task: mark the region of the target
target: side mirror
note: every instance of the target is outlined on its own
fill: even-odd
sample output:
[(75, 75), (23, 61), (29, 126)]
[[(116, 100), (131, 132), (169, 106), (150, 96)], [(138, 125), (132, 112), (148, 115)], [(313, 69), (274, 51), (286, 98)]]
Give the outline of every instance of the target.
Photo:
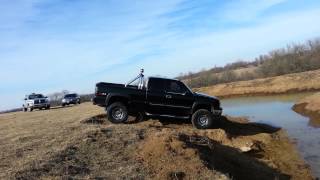
[(27, 100), (27, 98), (24, 98), (24, 100)]
[(46, 95), (45, 98), (48, 98)]

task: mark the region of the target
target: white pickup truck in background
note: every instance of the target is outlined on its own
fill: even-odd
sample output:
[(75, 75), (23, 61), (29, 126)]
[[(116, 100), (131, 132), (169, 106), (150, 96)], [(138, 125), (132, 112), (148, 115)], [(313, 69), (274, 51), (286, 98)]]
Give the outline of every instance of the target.
[(50, 102), (48, 98), (48, 97), (41, 95), (43, 94), (37, 94), (33, 93), (29, 95), (26, 95), (26, 98), (25, 96), (23, 107), (22, 107), (24, 112), (28, 111), (30, 112), (34, 110), (32, 109), (50, 109)]

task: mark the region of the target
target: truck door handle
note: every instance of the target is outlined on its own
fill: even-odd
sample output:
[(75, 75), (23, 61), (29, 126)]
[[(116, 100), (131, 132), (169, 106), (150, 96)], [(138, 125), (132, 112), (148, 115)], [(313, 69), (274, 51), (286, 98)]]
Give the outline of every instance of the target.
[(173, 96), (169, 95), (164, 96), (168, 99), (173, 98), (171, 97)]

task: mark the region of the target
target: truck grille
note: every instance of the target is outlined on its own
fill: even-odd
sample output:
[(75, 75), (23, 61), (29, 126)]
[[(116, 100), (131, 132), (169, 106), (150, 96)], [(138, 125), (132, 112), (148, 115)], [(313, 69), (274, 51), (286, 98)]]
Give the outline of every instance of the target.
[(39, 100), (34, 100), (34, 104), (41, 104), (45, 103), (45, 99), (40, 99), (42, 100), (37, 99)]

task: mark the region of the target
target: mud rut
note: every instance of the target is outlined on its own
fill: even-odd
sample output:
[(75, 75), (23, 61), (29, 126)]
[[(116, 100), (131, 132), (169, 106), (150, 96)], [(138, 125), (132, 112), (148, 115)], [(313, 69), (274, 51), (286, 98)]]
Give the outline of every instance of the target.
[[(198, 130), (193, 129), (190, 123), (182, 121), (163, 119), (159, 121), (151, 120), (140, 122), (129, 121), (127, 124), (114, 125), (107, 122), (104, 115), (100, 115), (80, 122), (85, 126), (95, 126), (96, 130), (77, 138), (75, 142), (67, 148), (51, 157), (51, 159), (35, 161), (23, 170), (16, 173), (14, 179), (35, 179), (44, 178), (81, 179), (85, 178), (96, 179), (189, 179), (197, 178), (204, 179), (290, 179), (290, 175), (283, 173), (260, 160), (263, 156), (264, 143), (256, 142), (255, 147), (248, 152), (242, 152), (237, 148), (224, 145), (219, 141), (207, 137), (205, 133), (197, 133)], [(227, 140), (237, 136), (244, 136), (262, 133), (275, 134), (279, 129), (265, 125), (252, 123), (248, 124), (237, 123), (230, 121), (224, 117), (218, 125), (225, 132)], [(164, 150), (157, 152), (157, 150), (162, 148), (161, 143), (163, 143)], [(167, 170), (164, 166), (168, 166)], [(156, 140), (160, 142), (153, 142)]]

